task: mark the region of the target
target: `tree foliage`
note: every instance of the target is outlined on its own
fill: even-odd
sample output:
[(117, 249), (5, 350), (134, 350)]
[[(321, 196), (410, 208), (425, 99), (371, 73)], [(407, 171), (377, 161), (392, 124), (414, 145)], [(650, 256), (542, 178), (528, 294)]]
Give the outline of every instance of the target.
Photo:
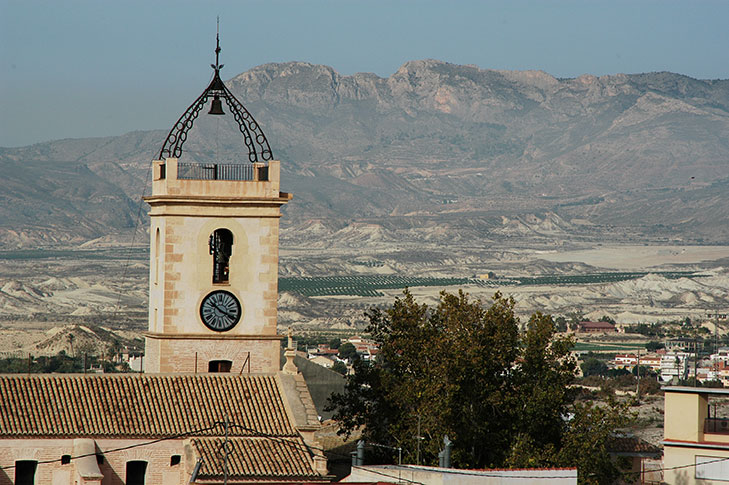
[[(506, 466), (572, 466), (578, 462), (578, 455), (569, 448), (579, 446), (579, 435), (591, 426), (614, 429), (620, 419), (614, 408), (575, 403), (576, 392), (569, 386), (574, 377), (575, 363), (569, 354), (574, 342), (571, 337), (558, 337), (552, 317), (538, 313), (533, 314), (522, 333), (514, 309), (515, 302), (497, 293), (489, 306), (462, 293), (453, 294), (442, 292), (436, 307), (419, 304), (407, 290), (388, 309), (368, 309), (370, 337), (380, 345), (377, 363), (354, 362), (355, 373), (349, 376), (344, 392), (333, 396), (329, 404), (344, 433), (361, 427), (365, 441), (388, 446), (403, 447), (403, 460), (415, 462), (419, 429), (421, 463), (436, 464), (444, 434), (454, 442), (452, 458), (455, 466), (470, 468)], [(604, 447), (589, 452), (604, 454)]]
[(332, 365), (331, 370), (332, 370), (342, 375), (346, 375), (348, 371), (347, 365), (343, 362), (341, 361), (337, 361)]
[(84, 363), (87, 368), (101, 366), (108, 373), (113, 372), (128, 371), (128, 365), (124, 364), (116, 364), (107, 360), (103, 360), (96, 356), (90, 355), (85, 358), (83, 354), (73, 357), (66, 354), (64, 350), (54, 356), (41, 356), (29, 359), (23, 358), (12, 357), (0, 359), (0, 373), (84, 373)]
[(339, 352), (339, 357), (344, 360), (351, 361), (357, 359), (357, 354), (355, 346), (351, 343), (348, 342), (343, 344), (338, 348)]
[(608, 368), (607, 364), (605, 362), (594, 357), (587, 357), (580, 366), (584, 377), (595, 375), (602, 376), (606, 375)]
[(657, 341), (650, 341), (645, 344), (645, 346), (646, 350), (650, 352), (654, 352), (660, 349), (666, 348), (664, 347), (666, 346), (662, 343)]

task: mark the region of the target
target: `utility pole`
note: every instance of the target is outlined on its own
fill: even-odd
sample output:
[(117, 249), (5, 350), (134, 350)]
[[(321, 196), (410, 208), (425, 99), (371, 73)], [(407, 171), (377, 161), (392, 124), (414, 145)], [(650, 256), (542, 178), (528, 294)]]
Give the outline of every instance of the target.
[[(713, 358), (711, 358), (711, 362), (712, 368), (714, 372), (715, 378), (716, 379), (718, 375), (718, 364), (716, 360), (716, 356), (718, 353), (718, 320), (716, 319), (716, 315), (714, 315), (714, 321), (713, 321), (715, 329), (714, 330), (714, 337)], [(707, 309), (707, 318), (711, 318), (711, 314)]]
[(698, 365), (698, 332), (699, 331), (695, 330), (694, 347), (694, 387), (698, 386), (697, 363)]
[(641, 349), (638, 349), (636, 372), (637, 378), (636, 397), (636, 401), (639, 402), (640, 398), (640, 357)]
[(417, 429), (417, 434), (416, 439), (417, 443), (416, 454), (416, 465), (420, 465), (420, 443), (421, 439), (422, 439), (420, 435), (421, 433), (421, 416), (422, 415), (418, 414)]

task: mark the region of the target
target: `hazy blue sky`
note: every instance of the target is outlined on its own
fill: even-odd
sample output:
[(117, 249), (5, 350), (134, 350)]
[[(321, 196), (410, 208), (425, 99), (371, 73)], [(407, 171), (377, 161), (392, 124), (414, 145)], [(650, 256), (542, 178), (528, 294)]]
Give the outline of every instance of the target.
[(0, 0), (0, 146), (18, 146), (57, 138), (117, 135), (133, 130), (168, 129), (184, 109), (198, 96), (210, 79), (216, 16), (220, 14), (223, 72), (225, 80), (258, 64), (295, 60), (326, 64), (345, 75), (364, 70), (386, 77), (408, 60), (429, 58), (496, 69), (541, 69), (559, 77), (574, 77), (587, 72), (596, 75), (667, 70), (703, 79), (729, 78), (729, 1), (606, 0), (542, 1), (324, 1), (306, 0), (228, 1), (105, 1), (99, 0), (71, 1)]

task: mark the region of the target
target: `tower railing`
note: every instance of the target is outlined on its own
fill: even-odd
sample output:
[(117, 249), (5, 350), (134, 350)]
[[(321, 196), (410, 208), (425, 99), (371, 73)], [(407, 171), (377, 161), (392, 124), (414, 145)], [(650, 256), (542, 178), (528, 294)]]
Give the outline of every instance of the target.
[(268, 165), (263, 166), (256, 164), (228, 164), (206, 163), (182, 163), (178, 162), (178, 169), (177, 178), (191, 180), (219, 180), (242, 181), (268, 181)]

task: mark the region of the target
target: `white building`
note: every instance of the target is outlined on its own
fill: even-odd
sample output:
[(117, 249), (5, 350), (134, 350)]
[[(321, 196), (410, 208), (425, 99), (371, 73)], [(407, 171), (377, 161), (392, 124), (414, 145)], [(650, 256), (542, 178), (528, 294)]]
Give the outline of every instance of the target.
[(522, 485), (543, 483), (553, 485), (577, 485), (577, 468), (525, 469), (495, 469), (469, 470), (410, 465), (372, 465), (354, 467), (350, 475), (341, 480), (341, 482), (391, 482), (428, 485)]
[(660, 376), (662, 381), (666, 382), (675, 377), (682, 379), (686, 379), (688, 376), (688, 363), (690, 354), (683, 352), (669, 352), (664, 355), (661, 360)]

